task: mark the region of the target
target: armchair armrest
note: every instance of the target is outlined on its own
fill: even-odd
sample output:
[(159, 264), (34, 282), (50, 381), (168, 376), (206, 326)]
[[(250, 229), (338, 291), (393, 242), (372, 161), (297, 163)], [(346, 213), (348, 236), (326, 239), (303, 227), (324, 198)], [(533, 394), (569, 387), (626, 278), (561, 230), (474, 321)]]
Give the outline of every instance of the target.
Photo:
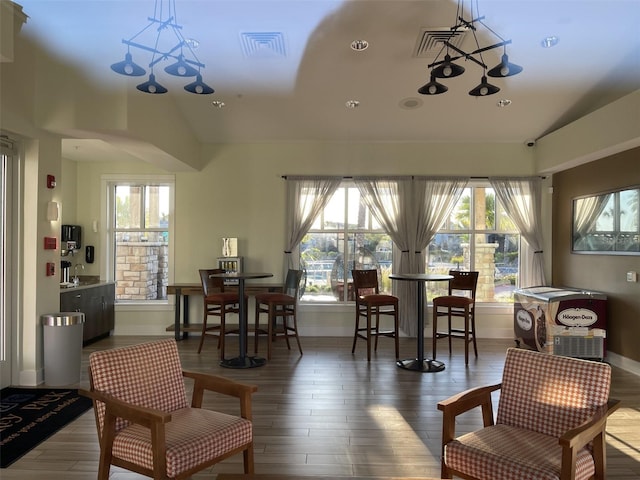
[(204, 391), (207, 390), (226, 395), (238, 398), (240, 401), (241, 417), (252, 420), (251, 405), (251, 395), (257, 391), (257, 385), (245, 384), (224, 377), (192, 371), (183, 371), (183, 376), (194, 380), (194, 386), (191, 406), (194, 408), (201, 408), (202, 404)]
[(110, 416), (122, 418), (127, 421), (149, 427), (155, 423), (165, 424), (171, 421), (171, 414), (169, 413), (154, 409), (133, 405), (122, 401), (110, 395), (97, 390), (88, 391), (83, 389), (78, 389), (79, 393), (84, 396), (88, 397), (95, 401), (99, 401), (105, 404), (106, 412)]
[(559, 439), (559, 443), (562, 448), (562, 464), (561, 479), (570, 478), (574, 478), (577, 452), (587, 444), (593, 442), (593, 452), (596, 471), (596, 478), (599, 478), (599, 472), (606, 472), (605, 441), (605, 430), (608, 417), (610, 415), (620, 407), (620, 401), (615, 399), (609, 399), (608, 403), (604, 405), (589, 419), (577, 427), (565, 432)]
[(610, 399), (607, 404), (602, 406), (592, 417), (577, 427), (566, 432), (560, 437), (559, 442), (561, 446), (571, 448), (580, 449), (593, 440), (600, 432), (604, 432), (606, 426), (606, 422), (609, 415), (619, 408), (621, 401), (614, 399)]
[(455, 438), (455, 420), (458, 415), (477, 407), (482, 407), (483, 423), (485, 427), (490, 426), (494, 424), (491, 393), (501, 388), (501, 384), (497, 384), (486, 386), (478, 387), (467, 390), (437, 403), (437, 408), (443, 412), (443, 423), (442, 440), (443, 450), (445, 445)]

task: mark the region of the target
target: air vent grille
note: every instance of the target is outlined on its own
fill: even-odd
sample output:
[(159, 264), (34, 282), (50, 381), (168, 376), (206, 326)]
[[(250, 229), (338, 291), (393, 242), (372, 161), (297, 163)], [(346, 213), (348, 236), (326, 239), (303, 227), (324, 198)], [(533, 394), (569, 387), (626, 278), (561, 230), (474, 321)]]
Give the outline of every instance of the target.
[(463, 30), (453, 31), (448, 27), (430, 28), (422, 28), (418, 36), (415, 49), (413, 53), (414, 57), (427, 58), (431, 58), (435, 57), (443, 50), (444, 44), (443, 42), (447, 41), (460, 49), (468, 31)]
[(262, 58), (287, 57), (284, 35), (280, 32), (242, 32), (240, 35), (241, 45), (244, 56), (248, 58)]

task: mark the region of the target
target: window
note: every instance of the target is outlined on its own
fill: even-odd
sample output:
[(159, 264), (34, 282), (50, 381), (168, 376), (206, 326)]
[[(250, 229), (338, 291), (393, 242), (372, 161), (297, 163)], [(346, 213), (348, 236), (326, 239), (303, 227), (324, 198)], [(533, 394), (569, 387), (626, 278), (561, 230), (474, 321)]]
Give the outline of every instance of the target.
[[(450, 269), (475, 270), (480, 272), (477, 291), (477, 302), (512, 302), (513, 292), (518, 283), (520, 248), (520, 236), (517, 229), (496, 198), (494, 190), (489, 187), (479, 185), (466, 188), (446, 223), (439, 231), (429, 245), (426, 257), (428, 273), (447, 273)], [(446, 287), (433, 282), (429, 287), (429, 298), (443, 294)]]
[[(381, 292), (392, 293), (392, 283), (388, 277), (392, 270), (392, 257), (393, 245), (389, 236), (375, 220), (361, 198), (359, 190), (352, 184), (344, 182), (333, 197), (300, 244), (300, 266), (306, 270), (306, 280), (302, 300), (309, 302), (344, 302), (353, 300), (351, 270), (355, 268), (376, 268), (379, 273)], [(446, 222), (433, 239), (427, 249), (425, 271), (432, 273), (448, 273), (449, 269), (476, 270), (480, 272), (477, 293), (477, 302), (510, 302), (519, 283), (520, 233), (497, 198), (493, 189), (487, 184), (476, 183), (466, 188)], [(446, 284), (431, 281), (427, 286), (429, 299), (446, 293)]]
[(640, 211), (638, 207), (640, 202), (640, 188), (636, 187), (601, 194), (573, 199), (573, 235), (572, 252), (579, 253), (597, 252), (599, 253), (637, 255), (640, 250)]
[(346, 182), (337, 189), (332, 198), (302, 241), (299, 247), (301, 267), (306, 271), (306, 278), (302, 301), (313, 302), (336, 302), (353, 301), (351, 270), (357, 268), (374, 268), (378, 269), (381, 291), (391, 293), (391, 281), (388, 277), (392, 270), (392, 243), (390, 238), (373, 218), (370, 211), (363, 203), (358, 188)]
[(130, 179), (112, 181), (108, 183), (110, 212), (109, 223), (112, 227), (109, 241), (110, 251), (111, 278), (116, 282), (116, 302), (129, 302), (166, 301), (172, 261), (170, 242), (172, 227), (173, 198), (174, 180)]

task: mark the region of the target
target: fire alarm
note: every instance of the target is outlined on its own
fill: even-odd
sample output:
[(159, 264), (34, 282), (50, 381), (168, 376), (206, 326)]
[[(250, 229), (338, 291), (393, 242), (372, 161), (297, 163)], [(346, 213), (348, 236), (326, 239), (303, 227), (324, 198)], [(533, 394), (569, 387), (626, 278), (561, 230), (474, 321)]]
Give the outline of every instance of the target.
[(53, 175), (47, 175), (47, 188), (52, 189), (56, 187), (56, 183), (55, 176)]

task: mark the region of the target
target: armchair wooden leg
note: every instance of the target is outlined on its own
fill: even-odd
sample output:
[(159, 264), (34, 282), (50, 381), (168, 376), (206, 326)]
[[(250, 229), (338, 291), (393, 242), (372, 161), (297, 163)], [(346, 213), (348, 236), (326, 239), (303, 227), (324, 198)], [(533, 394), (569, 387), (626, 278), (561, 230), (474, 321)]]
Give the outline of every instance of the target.
[(254, 474), (254, 463), (253, 448), (253, 444), (247, 448), (247, 449), (243, 451), (243, 456), (244, 474)]

